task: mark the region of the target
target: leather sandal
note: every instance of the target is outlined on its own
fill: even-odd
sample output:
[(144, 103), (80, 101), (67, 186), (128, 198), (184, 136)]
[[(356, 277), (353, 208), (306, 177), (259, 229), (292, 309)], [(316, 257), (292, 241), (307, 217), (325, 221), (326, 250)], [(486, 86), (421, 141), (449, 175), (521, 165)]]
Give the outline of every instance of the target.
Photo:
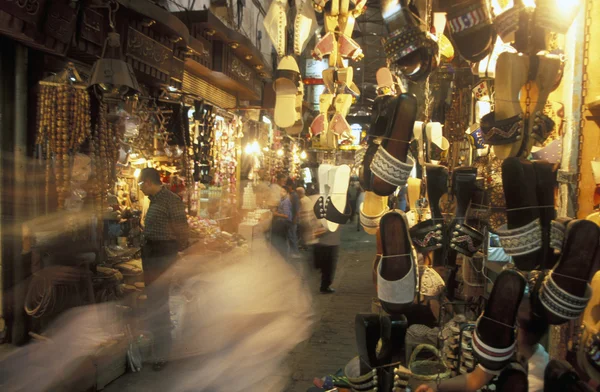
[(351, 384), (358, 385), (362, 385), (377, 378), (375, 368), (379, 366), (379, 362), (377, 354), (377, 346), (381, 337), (380, 315), (376, 314), (370, 314), (358, 313), (355, 317), (355, 329), (358, 357), (350, 361), (345, 368), (345, 374)]
[(340, 136), (346, 133), (351, 133), (351, 128), (349, 124), (346, 119), (349, 110), (352, 103), (352, 95), (348, 94), (339, 94), (335, 97), (334, 104), (336, 111), (329, 125), (328, 131)]
[(390, 109), (394, 114), (392, 115), (393, 121), (389, 122), (384, 138), (377, 151), (370, 166), (372, 172), (374, 176), (372, 188), (375, 193), (381, 196), (388, 196), (394, 192), (398, 186), (404, 186), (412, 170), (414, 163), (412, 159), (408, 155), (409, 147), (409, 143), (412, 136), (414, 124), (416, 117), (417, 101), (413, 94), (402, 94), (389, 100)]
[(510, 361), (516, 349), (516, 319), (519, 306), (523, 297), (526, 284), (525, 278), (515, 270), (508, 269), (501, 272), (495, 281), (488, 301), (484, 311), (477, 320), (472, 342), (473, 354), (481, 366), (489, 372), (498, 374)]
[(556, 185), (557, 168), (554, 164), (544, 161), (532, 161), (536, 177), (536, 192), (537, 202), (541, 207), (539, 211), (540, 222), (542, 229), (542, 249), (539, 256), (538, 264), (542, 270), (550, 269), (557, 263), (557, 257), (551, 244), (552, 223), (556, 217), (556, 211), (553, 207), (555, 203), (554, 197)]
[(564, 246), (558, 262), (554, 267), (545, 277), (537, 294), (539, 298), (538, 304), (542, 305), (541, 313), (543, 313), (548, 323), (552, 325), (559, 325), (569, 320), (576, 319), (583, 313), (591, 296), (591, 288), (588, 282), (591, 278), (592, 271), (595, 265), (600, 262), (600, 229), (595, 223), (584, 220), (574, 220), (569, 222), (566, 229)]
[(337, 57), (337, 49), (338, 45), (335, 36), (335, 32), (327, 32), (318, 42), (315, 47), (312, 53), (313, 58), (318, 60), (322, 60), (326, 56), (332, 56)]
[(542, 231), (539, 206), (536, 194), (536, 174), (531, 162), (521, 158), (512, 158), (505, 159), (502, 165), (502, 181), (506, 203), (507, 224), (497, 230), (500, 242), (506, 253), (512, 257), (517, 268), (524, 271), (531, 271), (538, 266), (542, 249)]
[(286, 44), (287, 8), (288, 2), (281, 0), (274, 0), (269, 7), (269, 9), (263, 21), (263, 24), (268, 35), (272, 42), (279, 57), (282, 57), (286, 55)]
[(302, 3), (298, 9), (294, 24), (294, 52), (297, 56), (301, 55), (310, 39), (315, 31), (318, 25), (314, 9), (312, 5), (312, 0), (302, 0)]
[(380, 223), (380, 230), (382, 242), (382, 254), (377, 276), (377, 292), (383, 309), (390, 314), (398, 314), (406, 310), (409, 305), (413, 303), (416, 291), (417, 279), (415, 262), (412, 251), (412, 244), (407, 219), (402, 211), (391, 211), (382, 217)]
[(501, 39), (504, 43), (510, 43), (515, 41), (515, 34), (519, 27), (519, 21), (521, 13), (525, 8), (521, 1), (517, 0), (513, 6), (509, 9), (496, 16), (493, 21), (494, 28)]
[[(448, 193), (448, 170), (446, 167), (442, 166), (427, 164), (425, 167), (427, 178), (427, 191), (432, 217), (432, 223), (436, 225), (441, 225), (442, 234), (446, 232), (443, 215), (440, 208), (440, 201), (443, 195)], [(444, 259), (445, 253), (443, 247), (439, 247), (434, 250), (432, 265), (435, 267), (444, 265)]]
[(522, 110), (519, 100), (522, 88), (527, 82), (529, 66), (529, 57), (513, 53), (505, 52), (499, 55), (496, 66), (495, 95), (495, 111), (483, 117), (480, 123), (486, 144), (494, 146), (494, 154), (501, 159), (517, 156), (523, 144), (526, 134), (527, 127), (523, 120)]
[(492, 50), (496, 37), (495, 31), (492, 24), (490, 7), (487, 0), (469, 0), (459, 1), (451, 0), (447, 2), (447, 13), (448, 25), (451, 36), (455, 46), (464, 58), (472, 62), (478, 62), (487, 56)]
[(315, 117), (310, 126), (310, 131), (312, 136), (316, 136), (326, 131), (329, 127), (329, 119), (328, 112), (333, 100), (334, 96), (332, 94), (328, 94), (322, 93), (319, 99), (320, 105), (319, 110), (320, 114)]
[(415, 81), (424, 80), (437, 65), (437, 58), (439, 50), (436, 37), (423, 28), (418, 18), (409, 8), (406, 0), (381, 0), (381, 10), (391, 10), (382, 14), (389, 33), (384, 43), (384, 47), (388, 61), (393, 64), (409, 79)]
[(274, 84), (274, 88), (276, 93), (276, 99), (274, 113), (274, 120), (277, 126), (284, 128), (293, 126), (296, 121), (296, 97), (299, 91), (301, 81), (301, 77), (298, 66), (293, 56), (285, 56), (279, 63)]
[(476, 189), (477, 168), (473, 167), (459, 167), (454, 170), (452, 183), (453, 187), (452, 191), (456, 200), (456, 205), (455, 216), (448, 228), (447, 237), (449, 241), (446, 262), (448, 266), (455, 267), (458, 253), (471, 257), (477, 252), (483, 242), (483, 235), (474, 228), (466, 224), (466, 216), (473, 194)]
[(359, 45), (352, 38), (345, 35), (340, 35), (338, 39), (339, 47), (339, 55), (343, 58), (350, 59), (354, 61), (360, 61), (364, 56), (363, 52)]

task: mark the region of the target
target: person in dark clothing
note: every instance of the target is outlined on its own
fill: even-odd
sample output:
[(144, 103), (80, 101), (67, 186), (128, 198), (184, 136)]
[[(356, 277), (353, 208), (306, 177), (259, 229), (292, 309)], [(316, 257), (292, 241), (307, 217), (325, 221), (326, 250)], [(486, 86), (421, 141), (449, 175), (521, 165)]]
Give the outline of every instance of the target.
[(185, 207), (180, 197), (169, 190), (162, 184), (159, 172), (153, 168), (146, 168), (141, 171), (138, 184), (142, 192), (150, 198), (150, 204), (144, 218), (144, 244), (142, 248), (142, 264), (144, 272), (145, 290), (151, 310), (148, 322), (148, 326), (154, 337), (154, 370), (160, 370), (165, 366), (171, 345), (171, 324), (169, 304), (169, 282), (165, 275), (166, 270), (176, 261), (178, 251), (187, 246), (189, 228), (185, 211)]
[(338, 252), (341, 239), (339, 230), (332, 232), (328, 232), (319, 237), (318, 243), (313, 246), (313, 255), (315, 267), (321, 270), (321, 279), (320, 292), (323, 294), (330, 294), (336, 292), (331, 286), (333, 281), (337, 264)]
[(300, 197), (296, 191), (294, 183), (292, 179), (288, 179), (286, 186), (291, 204), (292, 218), (291, 224), (288, 230), (288, 241), (291, 255), (294, 259), (300, 257), (299, 253), (298, 238), (298, 230), (300, 207)]
[(288, 238), (290, 227), (292, 224), (292, 207), (288, 192), (286, 188), (282, 187), (280, 191), (280, 202), (277, 210), (273, 212), (273, 222), (271, 230), (271, 242), (274, 247), (283, 257), (287, 259), (288, 253)]

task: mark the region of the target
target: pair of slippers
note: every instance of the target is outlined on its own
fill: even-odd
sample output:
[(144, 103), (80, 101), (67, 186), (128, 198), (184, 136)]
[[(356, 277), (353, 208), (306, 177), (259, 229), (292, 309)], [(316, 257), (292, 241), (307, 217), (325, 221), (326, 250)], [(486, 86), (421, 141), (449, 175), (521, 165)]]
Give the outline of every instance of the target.
[[(425, 167), (427, 178), (427, 192), (431, 210), (431, 218), (417, 224), (410, 229), (411, 237), (417, 251), (427, 259), (432, 259), (433, 266), (455, 266), (458, 253), (468, 257), (473, 257), (480, 249), (484, 241), (484, 235), (474, 227), (468, 225), (466, 217), (476, 188), (477, 169), (473, 167), (457, 167), (452, 174), (452, 189), (448, 189), (448, 181), (449, 175), (447, 167), (427, 163)], [(439, 204), (450, 190), (456, 206), (452, 221), (446, 222)]]
[(339, 227), (339, 225), (347, 223), (351, 215), (351, 208), (347, 199), (347, 194), (349, 185), (351, 169), (348, 165), (333, 166), (326, 164), (320, 164), (318, 171), (318, 175), (320, 190), (320, 196), (317, 200), (313, 208), (316, 218), (320, 220), (323, 226), (328, 230), (332, 232), (336, 231)]
[(410, 376), (410, 371), (401, 365), (389, 366), (384, 365), (395, 364), (405, 362), (404, 353), (404, 344), (407, 325), (407, 321), (405, 317), (394, 318), (386, 315), (358, 313), (355, 318), (355, 328), (358, 356), (354, 358), (345, 366), (344, 373), (348, 380), (353, 391), (382, 391), (403, 390), (408, 384)]
[(408, 78), (413, 81), (422, 81), (438, 66), (439, 48), (436, 36), (426, 30), (413, 3), (409, 4), (408, 0), (382, 0), (381, 5), (382, 15), (389, 33), (384, 43), (384, 47), (388, 61)]
[[(283, 0), (273, 0), (263, 21), (263, 25), (279, 57), (283, 57), (287, 54), (286, 50), (287, 32), (287, 22), (288, 2)], [(297, 14), (294, 23), (294, 54), (300, 56), (317, 28), (317, 20), (311, 0), (301, 0), (297, 5)]]
[(293, 56), (284, 56), (278, 65), (274, 87), (276, 93), (276, 97), (274, 113), (274, 121), (277, 126), (286, 129), (287, 134), (296, 135), (301, 133), (303, 127), (302, 108), (304, 89), (302, 80), (298, 65)]
[[(481, 127), (485, 143), (493, 146), (495, 155), (501, 159), (518, 156), (527, 157), (530, 153), (534, 145), (542, 145), (554, 128), (554, 121), (542, 113), (551, 92), (555, 90), (560, 83), (563, 63), (559, 55), (540, 53), (534, 57), (516, 53), (504, 52), (499, 55), (496, 65), (495, 96), (495, 110), (489, 113), (481, 118)], [(537, 71), (533, 80), (529, 80), (530, 70), (532, 62), (537, 63)]]
[[(579, 318), (591, 302), (592, 292), (589, 282), (592, 273), (600, 261), (600, 228), (592, 222), (581, 220), (571, 220), (566, 227), (565, 236), (559, 260), (552, 269), (538, 276), (531, 297), (534, 315), (541, 318), (550, 325), (558, 325)], [(516, 333), (515, 322), (519, 306), (527, 283), (523, 275), (515, 270), (508, 269), (503, 271), (496, 280), (484, 312), (479, 317), (473, 339), (474, 353), (480, 364), (488, 370), (498, 372), (507, 365), (516, 349)], [(597, 302), (591, 306), (597, 306)]]
[(375, 234), (380, 219), (386, 211), (387, 205), (387, 197), (395, 192), (398, 186), (405, 186), (413, 169), (414, 161), (408, 154), (416, 115), (417, 101), (413, 94), (401, 94), (397, 96), (384, 95), (377, 98), (372, 111), (371, 124), (368, 136), (368, 144), (359, 167), (359, 178), (361, 186), (365, 191), (365, 198), (363, 203), (360, 207), (360, 219), (364, 229), (371, 234)]
[(530, 271), (538, 268), (549, 269), (556, 263), (557, 257), (552, 246), (551, 235), (556, 229), (558, 222), (552, 223), (556, 216), (554, 205), (554, 192), (556, 185), (556, 165), (543, 161), (530, 161), (523, 158), (512, 157), (502, 161), (502, 182), (506, 204), (506, 211), (507, 225), (496, 230), (502, 246), (507, 254), (512, 257), (517, 268), (524, 271)]

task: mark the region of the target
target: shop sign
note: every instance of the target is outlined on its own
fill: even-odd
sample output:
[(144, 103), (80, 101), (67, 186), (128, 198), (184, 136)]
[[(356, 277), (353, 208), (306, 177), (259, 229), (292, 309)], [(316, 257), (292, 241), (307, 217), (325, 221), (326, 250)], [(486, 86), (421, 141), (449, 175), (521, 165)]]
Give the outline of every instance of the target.
[(184, 61), (175, 56), (172, 57), (171, 73), (171, 77), (181, 82), (183, 81), (184, 67)]
[(37, 25), (39, 22), (42, 15), (46, 0), (0, 0), (0, 9), (27, 23)]
[(131, 27), (129, 27), (127, 42), (127, 55), (160, 71), (165, 74), (169, 75), (171, 71), (173, 52), (172, 50)]
[(69, 44), (71, 40), (75, 26), (76, 19), (78, 8), (69, 6), (68, 4), (61, 2), (51, 1), (47, 13), (47, 19), (44, 28), (46, 34), (65, 44)]
[(103, 15), (96, 11), (87, 7), (83, 12), (81, 27), (81, 36), (83, 39), (99, 46), (102, 46), (105, 37), (104, 32), (104, 22)]
[(323, 70), (327, 69), (328, 65), (327, 60), (323, 60), (307, 59), (306, 62), (306, 71), (304, 76), (305, 78), (322, 79), (322, 74)]
[(229, 76), (245, 86), (255, 93), (259, 98), (261, 95), (261, 87), (262, 87), (260, 78), (256, 77), (256, 74), (252, 68), (247, 65), (241, 60), (236, 56), (230, 53), (229, 72)]

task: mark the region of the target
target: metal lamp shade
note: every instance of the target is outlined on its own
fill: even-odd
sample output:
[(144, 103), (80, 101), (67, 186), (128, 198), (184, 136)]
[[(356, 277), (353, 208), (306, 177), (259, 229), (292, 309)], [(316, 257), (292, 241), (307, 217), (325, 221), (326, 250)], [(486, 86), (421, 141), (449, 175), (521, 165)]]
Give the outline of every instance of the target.
[(89, 86), (98, 86), (103, 93), (123, 96), (129, 93), (139, 92), (140, 88), (134, 73), (130, 65), (124, 61), (119, 59), (101, 58), (94, 63), (91, 74)]

